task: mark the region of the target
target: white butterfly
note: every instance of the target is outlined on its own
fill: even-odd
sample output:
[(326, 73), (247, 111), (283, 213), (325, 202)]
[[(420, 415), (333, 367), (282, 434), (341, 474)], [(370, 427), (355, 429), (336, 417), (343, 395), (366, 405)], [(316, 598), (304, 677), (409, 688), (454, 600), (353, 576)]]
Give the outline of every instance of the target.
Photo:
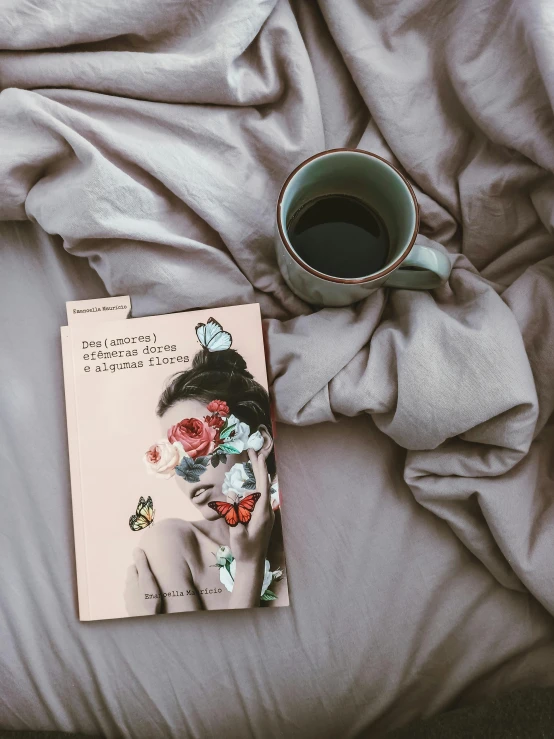
[(196, 333), (199, 341), (203, 347), (212, 352), (226, 350), (230, 348), (232, 344), (232, 337), (230, 333), (223, 330), (222, 326), (214, 318), (209, 318), (206, 324), (200, 323), (196, 326)]

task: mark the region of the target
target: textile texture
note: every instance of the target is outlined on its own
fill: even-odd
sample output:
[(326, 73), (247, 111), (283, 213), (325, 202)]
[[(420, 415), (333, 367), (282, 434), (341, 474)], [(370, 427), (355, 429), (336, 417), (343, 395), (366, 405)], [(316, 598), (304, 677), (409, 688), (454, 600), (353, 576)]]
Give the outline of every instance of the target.
[[(0, 726), (139, 737), (354, 736), (365, 730), (377, 737), (412, 720), (528, 685), (551, 685), (554, 679), (554, 252), (554, 52), (554, 10), (549, 0), (411, 0), (316, 0), (151, 1), (143, 0), (3, 0), (0, 7), (0, 253), (2, 445)], [(277, 447), (292, 608), (272, 612), (199, 614), (82, 625), (78, 623), (59, 335), (65, 300), (130, 294), (135, 316), (259, 301), (264, 316), (278, 425)], [(316, 310), (292, 294), (278, 273), (273, 246), (275, 203), (281, 184), (294, 166), (321, 149), (357, 146), (395, 163), (413, 184), (421, 209), (421, 241), (448, 254), (454, 268), (448, 284), (434, 291), (377, 291), (353, 307)]]

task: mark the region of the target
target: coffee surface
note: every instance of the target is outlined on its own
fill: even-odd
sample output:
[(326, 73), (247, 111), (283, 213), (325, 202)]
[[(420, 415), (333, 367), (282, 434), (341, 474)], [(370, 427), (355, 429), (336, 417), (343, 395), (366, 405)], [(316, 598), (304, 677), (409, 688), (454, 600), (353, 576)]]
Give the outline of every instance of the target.
[(342, 278), (358, 278), (370, 275), (381, 270), (388, 260), (389, 248), (389, 236), (384, 223), (377, 213), (361, 200), (347, 195), (328, 195), (310, 201), (296, 212), (290, 220), (287, 227), (289, 239), (297, 254), (312, 268), (327, 275)]

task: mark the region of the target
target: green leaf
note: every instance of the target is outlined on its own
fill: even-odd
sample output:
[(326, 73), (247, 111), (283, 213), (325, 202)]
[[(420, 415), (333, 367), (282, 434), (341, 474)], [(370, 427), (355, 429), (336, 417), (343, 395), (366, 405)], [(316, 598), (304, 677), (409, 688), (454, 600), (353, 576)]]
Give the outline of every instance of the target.
[(203, 457), (198, 457), (194, 460), (196, 465), (201, 465), (205, 467), (207, 467), (211, 458), (208, 456), (201, 456)]
[(199, 482), (200, 480), (199, 474), (195, 471), (191, 469), (182, 471), (176, 469), (176, 473), (188, 482), (191, 483), (195, 482)]
[(235, 447), (230, 444), (221, 444), (218, 448), (218, 450), (220, 450), (225, 454), (239, 454), (239, 452), (236, 447)]
[(225, 425), (221, 431), (220, 432), (220, 439), (227, 439), (234, 430), (236, 428), (236, 424), (233, 424), (230, 426)]
[(255, 490), (257, 486), (256, 481), (251, 462), (249, 461), (244, 464), (244, 468), (247, 475), (248, 479), (247, 481), (242, 483), (242, 488), (246, 490)]
[(252, 463), (249, 461), (244, 464), (246, 473), (250, 480), (255, 482), (255, 475), (253, 470)]
[(190, 468), (194, 465), (194, 461), (189, 457), (183, 457), (179, 464), (175, 469), (176, 474), (183, 477), (187, 474)]
[(200, 460), (207, 460), (210, 458), (202, 457), (195, 460), (189, 457), (183, 457), (179, 465), (175, 469), (176, 474), (184, 479), (188, 482), (200, 482), (200, 476), (207, 468), (207, 463), (205, 464), (200, 463)]
[(267, 589), (261, 597), (262, 602), (263, 601), (272, 601), (278, 599), (278, 598), (271, 590)]
[(220, 457), (218, 454), (214, 453), (212, 456), (211, 460), (211, 464), (215, 469), (220, 463)]

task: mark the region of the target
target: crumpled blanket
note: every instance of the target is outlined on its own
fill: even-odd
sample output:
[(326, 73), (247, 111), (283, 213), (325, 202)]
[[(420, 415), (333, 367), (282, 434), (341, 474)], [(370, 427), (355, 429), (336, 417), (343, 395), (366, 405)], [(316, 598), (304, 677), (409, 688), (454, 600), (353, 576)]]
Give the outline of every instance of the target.
[[(0, 220), (30, 220), (61, 240), (68, 253), (88, 260), (110, 295), (131, 294), (134, 316), (258, 301), (266, 320), (271, 376), (279, 421), (302, 426), (369, 413), (378, 429), (407, 451), (403, 476), (417, 502), (448, 524), (462, 543), (505, 588), (530, 593), (554, 615), (554, 237), (554, 55), (551, 42), (554, 17), (548, 0), (440, 2), (235, 0), (228, 3), (131, 0), (84, 2), (80, 0), (3, 0), (0, 15)], [(447, 285), (431, 292), (379, 290), (351, 308), (315, 309), (292, 294), (278, 272), (273, 247), (275, 201), (283, 180), (296, 165), (317, 151), (340, 146), (365, 148), (389, 159), (410, 178), (421, 206), (421, 242), (448, 252), (454, 269)]]

